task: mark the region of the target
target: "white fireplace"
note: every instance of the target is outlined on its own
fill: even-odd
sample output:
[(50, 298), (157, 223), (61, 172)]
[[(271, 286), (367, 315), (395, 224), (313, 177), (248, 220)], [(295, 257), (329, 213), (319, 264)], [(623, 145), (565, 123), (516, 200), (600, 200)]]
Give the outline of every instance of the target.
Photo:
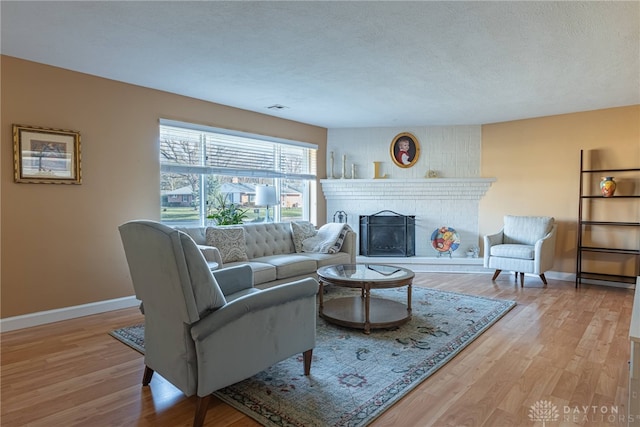
[[(478, 219), (479, 202), (496, 178), (424, 178), (420, 179), (321, 179), (322, 188), (327, 202), (327, 217), (330, 222), (337, 211), (346, 212), (348, 224), (359, 234), (359, 219), (361, 215), (371, 215), (381, 211), (388, 210), (404, 215), (415, 215), (415, 257), (384, 258), (376, 257), (369, 258), (358, 256), (358, 262), (391, 263), (406, 266), (416, 271), (446, 271), (475, 270), (482, 267), (482, 259), (467, 257), (467, 250), (473, 246), (479, 246), (480, 242)], [(434, 230), (444, 226), (455, 228), (460, 238), (460, 247), (450, 255), (438, 253), (431, 245), (431, 236)]]
[[(467, 249), (473, 245), (479, 245), (479, 202), (494, 181), (494, 178), (481, 178), (481, 159), (482, 127), (478, 125), (459, 126), (420, 126), (414, 127), (329, 129), (327, 140), (327, 175), (341, 176), (344, 169), (348, 178), (321, 179), (322, 187), (327, 204), (327, 220), (332, 221), (335, 212), (343, 211), (347, 214), (349, 225), (358, 233), (359, 215), (371, 215), (384, 210), (389, 210), (402, 215), (415, 215), (415, 256), (402, 258), (358, 257), (358, 262), (386, 262), (408, 267), (416, 271), (484, 271), (481, 258), (466, 258)], [(394, 165), (390, 158), (390, 145), (396, 135), (407, 131), (414, 135), (421, 148), (418, 160), (412, 167), (404, 168)], [(431, 247), (431, 235), (435, 229), (443, 226), (452, 227), (457, 231), (461, 241), (459, 248), (449, 256), (441, 256)], [(379, 174), (375, 173), (375, 164), (379, 165)], [(373, 179), (385, 175), (386, 179)], [(432, 172), (437, 178), (429, 178)], [(352, 179), (355, 170), (357, 179)], [(335, 163), (331, 166), (331, 156)]]

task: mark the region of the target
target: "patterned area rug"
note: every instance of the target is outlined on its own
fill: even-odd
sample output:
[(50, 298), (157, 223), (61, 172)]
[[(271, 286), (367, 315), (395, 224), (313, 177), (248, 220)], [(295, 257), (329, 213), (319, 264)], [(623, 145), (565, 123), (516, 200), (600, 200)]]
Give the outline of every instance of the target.
[[(279, 427), (315, 427), (342, 426), (361, 427), (366, 426), (407, 393), (439, 369), (515, 306), (515, 302), (493, 299), (419, 287), (413, 287), (412, 319), (403, 326), (387, 330), (374, 330), (369, 336), (360, 331), (331, 325), (318, 317), (317, 336), (310, 376), (306, 378), (302, 373), (301, 355), (281, 362), (249, 379), (225, 388), (214, 393), (217, 397), (266, 426)], [(114, 337), (144, 354), (144, 328), (142, 324), (110, 332)], [(406, 303), (406, 288), (373, 291), (373, 295)], [(325, 295), (325, 300), (353, 294), (349, 289), (333, 288)]]

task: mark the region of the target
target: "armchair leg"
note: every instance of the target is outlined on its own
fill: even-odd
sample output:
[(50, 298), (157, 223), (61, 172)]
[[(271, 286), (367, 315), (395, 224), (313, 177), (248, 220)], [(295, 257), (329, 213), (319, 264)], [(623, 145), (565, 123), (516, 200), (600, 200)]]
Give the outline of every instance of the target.
[(142, 385), (144, 386), (148, 386), (151, 380), (154, 373), (154, 370), (145, 365), (145, 368), (143, 376)]
[(540, 277), (545, 286), (547, 285), (547, 281), (545, 276), (544, 273), (539, 275), (541, 276)]
[(311, 366), (313, 349), (309, 349), (303, 353), (304, 374), (306, 376), (310, 375), (310, 370)]
[(193, 423), (193, 427), (199, 427), (203, 426), (205, 417), (208, 409), (209, 402), (211, 398), (211, 394), (203, 397), (198, 397), (196, 405), (196, 410)]
[(492, 281), (496, 279), (501, 272), (502, 270), (497, 269), (494, 274), (492, 278)]
[(525, 286), (524, 285), (524, 278), (525, 276), (523, 272), (520, 272), (520, 277), (521, 287)]

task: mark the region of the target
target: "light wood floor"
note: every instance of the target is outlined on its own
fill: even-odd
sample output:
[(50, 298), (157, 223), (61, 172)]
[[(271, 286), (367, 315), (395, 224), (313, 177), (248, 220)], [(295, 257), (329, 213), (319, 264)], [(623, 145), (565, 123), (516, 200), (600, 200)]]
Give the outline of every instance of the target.
[[(584, 285), (576, 291), (573, 283), (550, 280), (546, 289), (538, 278), (527, 276), (524, 289), (516, 285), (513, 276), (503, 273), (494, 283), (489, 274), (417, 274), (415, 285), (499, 298), (516, 300), (518, 305), (461, 353), (375, 421), (371, 426), (542, 426), (529, 419), (530, 407), (542, 399), (557, 406), (562, 423), (548, 421), (547, 426), (627, 426), (622, 420), (627, 408), (629, 347), (628, 334), (633, 296), (632, 290)], [(110, 330), (143, 321), (142, 316), (132, 308), (1, 334), (1, 426), (191, 426), (196, 399), (187, 398), (157, 374), (149, 387), (142, 388), (143, 356), (108, 335)], [(207, 415), (205, 426), (258, 426), (255, 422), (214, 398)], [(615, 416), (601, 414), (603, 409), (619, 412)], [(564, 414), (565, 405), (571, 409), (571, 415)]]

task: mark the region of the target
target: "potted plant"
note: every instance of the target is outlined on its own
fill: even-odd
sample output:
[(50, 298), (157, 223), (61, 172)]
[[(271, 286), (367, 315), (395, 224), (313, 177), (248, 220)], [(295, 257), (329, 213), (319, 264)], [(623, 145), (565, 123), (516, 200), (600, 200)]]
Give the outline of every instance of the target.
[(213, 198), (216, 206), (212, 212), (206, 218), (214, 220), (217, 225), (225, 225), (242, 224), (244, 219), (247, 215), (247, 210), (240, 209), (239, 206), (229, 201), (227, 195), (220, 193)]

